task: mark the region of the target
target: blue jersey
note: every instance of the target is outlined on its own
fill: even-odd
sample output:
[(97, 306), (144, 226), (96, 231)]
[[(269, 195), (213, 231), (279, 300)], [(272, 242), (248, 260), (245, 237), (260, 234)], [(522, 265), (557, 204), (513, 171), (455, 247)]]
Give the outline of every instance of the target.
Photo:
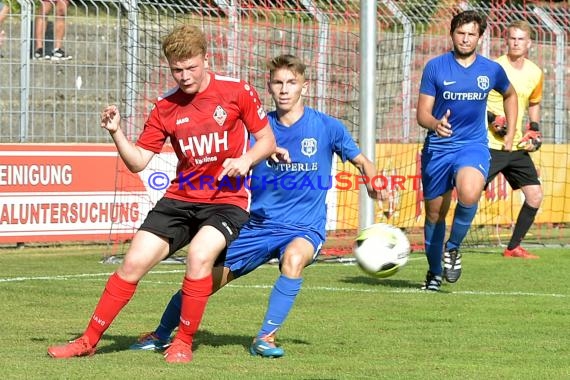
[(446, 150), (452, 148), (458, 148), (467, 144), (480, 143), (487, 145), (488, 141), (487, 135), (486, 106), (488, 94), (493, 89), (502, 94), (508, 89), (510, 82), (504, 69), (497, 63), (479, 55), (469, 67), (463, 67), (457, 62), (452, 51), (431, 59), (426, 65), (422, 76), (419, 93), (435, 97), (432, 115), (437, 119), (441, 119), (449, 108), (451, 112), (448, 121), (451, 126), (452, 134), (450, 138), (438, 138), (434, 131), (429, 131), (425, 140), (425, 147), (429, 150)]
[(269, 112), (268, 118), (276, 139), (277, 145), (286, 149), (290, 152), (291, 163), (274, 163), (269, 159), (260, 163), (253, 168), (250, 186), (252, 192), (251, 221), (272, 227), (286, 228), (291, 225), (317, 232), (324, 239), (326, 219), (326, 193), (332, 186), (331, 170), (334, 152), (344, 161), (354, 159), (360, 151), (347, 129), (339, 120), (305, 106), (303, 116), (295, 123), (287, 128), (278, 121), (276, 112)]

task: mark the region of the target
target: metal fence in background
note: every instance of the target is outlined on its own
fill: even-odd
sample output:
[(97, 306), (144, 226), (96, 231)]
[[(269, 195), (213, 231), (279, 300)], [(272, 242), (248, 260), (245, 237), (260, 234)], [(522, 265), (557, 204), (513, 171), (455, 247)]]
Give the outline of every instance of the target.
[[(35, 4), (29, 0), (18, 0), (10, 6), (21, 11), (10, 14), (3, 27), (6, 36), (0, 62), (0, 142), (107, 142), (107, 135), (97, 128), (99, 111), (105, 104), (118, 103), (127, 117), (128, 131), (134, 136), (144, 120), (149, 101), (169, 86), (169, 74), (160, 51), (160, 38), (166, 31), (179, 22), (199, 23), (207, 32), (211, 40), (211, 65), (215, 70), (244, 78), (256, 86), (264, 97), (266, 59), (286, 51), (298, 54), (310, 64), (312, 81), (311, 104), (344, 120), (354, 135), (358, 137), (359, 2), (339, 0), (256, 1), (175, 1), (135, 0), (71, 1), (68, 8), (64, 48), (74, 59), (61, 62), (32, 59)], [(427, 59), (450, 48), (448, 33), (449, 19), (461, 8), (471, 7), (489, 15), (490, 28), (480, 52), (492, 57), (499, 55), (505, 49), (502, 37), (505, 23), (516, 18), (527, 19), (536, 31), (531, 58), (545, 69), (545, 98), (543, 104), (543, 121), (546, 142), (566, 142), (568, 134), (568, 64), (566, 58), (570, 49), (568, 25), (570, 21), (568, 6), (519, 5), (496, 7), (477, 2), (427, 0), (420, 2), (380, 0), (378, 4), (377, 111), (377, 136), (379, 141), (417, 142), (423, 138), (423, 132), (415, 123), (415, 105), (421, 71)], [(47, 45), (52, 44), (54, 16), (48, 19)]]
[[(19, 7), (21, 13), (11, 13), (3, 25), (7, 36), (2, 47), (3, 57), (0, 61), (0, 142), (61, 143), (108, 142), (108, 135), (98, 128), (97, 117), (103, 104), (122, 103), (126, 96), (124, 69), (126, 53), (122, 45), (124, 29), (123, 22), (124, 7), (118, 2), (112, 1), (99, 2), (81, 1), (71, 1), (65, 21), (66, 31), (63, 49), (74, 58), (68, 61), (33, 60), (34, 42), (35, 4), (27, 0), (18, 0), (17, 5), (11, 4), (12, 8)], [(48, 51), (53, 50), (54, 15), (47, 17), (48, 24), (45, 45)]]

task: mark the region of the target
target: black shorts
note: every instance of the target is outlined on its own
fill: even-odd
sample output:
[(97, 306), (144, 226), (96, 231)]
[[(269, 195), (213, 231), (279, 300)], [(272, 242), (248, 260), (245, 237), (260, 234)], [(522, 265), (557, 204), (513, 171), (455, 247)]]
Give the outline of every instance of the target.
[(225, 237), (227, 246), (236, 239), (243, 224), (249, 220), (249, 214), (238, 206), (227, 204), (217, 204), (191, 203), (163, 197), (157, 203), (149, 213), (139, 229), (144, 230), (165, 238), (169, 239), (169, 256), (188, 244), (202, 226), (209, 225), (219, 230)]
[(514, 151), (510, 152), (491, 149), (491, 161), (487, 181), (487, 185), (497, 176), (499, 172), (503, 174), (506, 179), (513, 190), (519, 189), (523, 186), (532, 185), (540, 185), (536, 168), (530, 156), (529, 152), (522, 150)]

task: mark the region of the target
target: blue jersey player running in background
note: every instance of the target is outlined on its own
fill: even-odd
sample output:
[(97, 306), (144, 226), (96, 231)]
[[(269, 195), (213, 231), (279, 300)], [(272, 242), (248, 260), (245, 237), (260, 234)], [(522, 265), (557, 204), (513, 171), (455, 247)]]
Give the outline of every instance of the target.
[[(417, 111), (417, 122), (428, 131), (423, 147), (421, 161), (421, 172), (426, 215), (424, 227), (425, 249), (429, 267), (422, 290), (440, 291), (442, 276), (450, 283), (456, 282), (461, 274), (461, 255), (459, 249), (473, 221), (489, 169), (490, 158), (487, 135), (486, 103), (489, 92), (494, 89), (503, 95), (503, 103), (509, 128), (504, 139), (504, 150), (511, 151), (517, 116), (517, 96), (503, 68), (498, 64), (476, 53), (476, 48), (487, 26), (485, 18), (474, 11), (465, 11), (452, 18), (450, 32), (453, 50), (430, 60), (425, 66), (421, 80)], [(454, 186), (457, 193), (457, 203), (449, 238), (444, 246), (446, 228), (445, 219), (449, 210)]]
[[(303, 282), (302, 275), (303, 269), (315, 260), (325, 240), (326, 208), (325, 200), (327, 191), (331, 186), (331, 169), (335, 152), (343, 161), (350, 160), (362, 174), (370, 178), (377, 175), (375, 165), (362, 154), (344, 125), (336, 119), (303, 105), (303, 96), (307, 94), (308, 84), (305, 77), (306, 67), (298, 57), (283, 54), (270, 61), (268, 88), (277, 109), (267, 115), (275, 135), (278, 147), (288, 150), (288, 162), (278, 163), (267, 161), (261, 163), (253, 168), (251, 179), (252, 202), (249, 221), (242, 227), (238, 239), (230, 245), (221, 264), (213, 268), (214, 292), (233, 280), (245, 275), (273, 258), (278, 258), (281, 274), (276, 281), (269, 298), (268, 307), (260, 329), (250, 348), (250, 354), (265, 357), (280, 357), (284, 355), (283, 349), (275, 344), (275, 333), (283, 324), (292, 307)], [(155, 331), (142, 335), (132, 349), (160, 349), (166, 345), (173, 330), (178, 326), (180, 311), (180, 294), (176, 293), (171, 299)], [(383, 196), (367, 183), (368, 195), (376, 199)]]

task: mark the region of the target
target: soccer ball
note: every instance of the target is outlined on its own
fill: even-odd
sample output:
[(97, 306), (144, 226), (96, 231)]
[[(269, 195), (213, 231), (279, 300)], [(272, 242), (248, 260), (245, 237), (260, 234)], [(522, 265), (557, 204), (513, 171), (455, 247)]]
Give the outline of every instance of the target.
[(363, 271), (372, 276), (380, 278), (390, 277), (396, 273), (407, 263), (410, 252), (410, 244), (406, 235), (397, 227), (384, 223), (376, 223), (362, 230), (355, 239), (354, 250), (354, 255), (359, 266)]

